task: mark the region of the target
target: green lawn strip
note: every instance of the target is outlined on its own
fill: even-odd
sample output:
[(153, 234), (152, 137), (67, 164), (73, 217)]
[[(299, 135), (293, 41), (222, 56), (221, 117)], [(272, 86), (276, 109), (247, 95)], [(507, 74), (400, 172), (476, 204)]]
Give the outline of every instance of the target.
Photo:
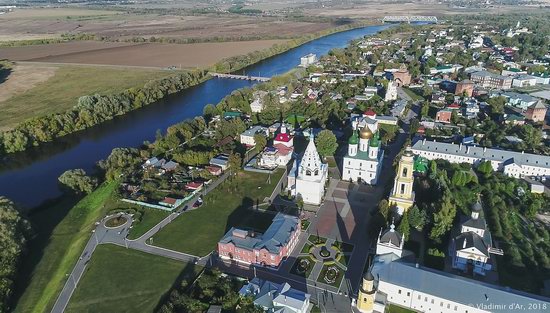
[(62, 112), (71, 108), (77, 104), (79, 97), (86, 95), (101, 94), (110, 94), (122, 91), (128, 88), (142, 86), (148, 81), (168, 76), (174, 73), (158, 70), (100, 67), (76, 66), (64, 65), (58, 67), (54, 75), (47, 80), (22, 93), (16, 95), (0, 103), (0, 109), (2, 113), (0, 117), (0, 126), (12, 127), (29, 118), (53, 113)]
[[(49, 312), (64, 284), (67, 278), (66, 274), (70, 273), (90, 237), (95, 222), (101, 218), (108, 209), (108, 201), (118, 186), (120, 182), (110, 182), (102, 185), (92, 193), (85, 197), (72, 207), (57, 225), (52, 227), (51, 233), (44, 227), (44, 234), (39, 230), (36, 237), (37, 243), (31, 243), (32, 249), (28, 258), (40, 261), (24, 263), (23, 271), (29, 271), (29, 281), (22, 295), (15, 308), (15, 312)], [(43, 223), (50, 223), (49, 219), (60, 218), (55, 211), (56, 207), (40, 212), (31, 218), (34, 224)], [(47, 240), (39, 237), (46, 236)]]
[[(344, 270), (339, 267), (335, 264), (328, 264), (324, 265), (317, 278), (317, 282), (318, 282), (329, 285), (334, 287), (339, 288), (341, 282), (344, 276)], [(327, 272), (330, 267), (334, 267), (338, 270), (335, 281), (332, 283), (327, 283), (324, 278)]]
[[(156, 225), (170, 214), (169, 212), (161, 210), (148, 208), (142, 208), (138, 209), (138, 214), (134, 215), (135, 218), (129, 233), (128, 239), (132, 240), (138, 238), (144, 234)], [(142, 216), (138, 216), (140, 212)]]
[(301, 250), (301, 253), (309, 253), (309, 251), (313, 245), (314, 244), (312, 244), (308, 242), (306, 242)]
[(347, 268), (348, 263), (349, 265), (349, 261), (351, 258), (351, 254), (347, 254), (341, 253), (339, 259), (336, 261), (340, 264), (346, 267)]
[(311, 235), (308, 237), (308, 241), (314, 244), (322, 244), (326, 243), (327, 239), (323, 237), (320, 237), (315, 235)]
[(408, 88), (403, 88), (404, 92), (413, 99), (413, 101), (425, 100), (424, 99), (424, 98), (412, 90)]
[(160, 300), (170, 289), (176, 283), (183, 279), (191, 281), (201, 271), (199, 267), (174, 260), (133, 250), (129, 250), (115, 245), (100, 245), (95, 251), (87, 268), (65, 311), (67, 313), (96, 313), (153, 312)]
[(199, 256), (206, 255), (216, 248), (217, 242), (231, 227), (251, 228), (262, 232), (269, 226), (274, 215), (269, 213), (254, 212), (247, 208), (262, 202), (264, 198), (270, 195), (283, 173), (280, 169), (279, 171), (271, 175), (271, 183), (267, 183), (268, 175), (264, 174), (248, 172), (241, 172), (230, 181), (226, 181), (204, 197), (204, 204), (199, 208), (182, 214), (153, 237), (153, 243), (158, 246)]
[(416, 311), (401, 307), (396, 305), (390, 304), (386, 307), (386, 313), (416, 313)]

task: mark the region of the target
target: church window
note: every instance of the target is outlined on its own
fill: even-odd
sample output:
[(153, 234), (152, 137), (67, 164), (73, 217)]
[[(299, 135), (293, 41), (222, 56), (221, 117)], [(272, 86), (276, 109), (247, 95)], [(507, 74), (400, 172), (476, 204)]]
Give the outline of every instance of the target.
[(402, 175), (404, 177), (406, 177), (407, 176), (408, 168), (404, 167), (406, 168), (403, 168)]
[(420, 300), (421, 299), (421, 295), (419, 294), (418, 296), (418, 300)]
[(365, 297), (363, 301), (366, 302), (367, 302), (367, 298)]
[(311, 176), (311, 171), (309, 170), (306, 171), (306, 176)]
[(434, 304), (434, 299), (431, 299), (431, 304)]
[(398, 294), (401, 294), (401, 289), (399, 289), (398, 292)]
[(317, 170), (316, 169), (314, 174), (315, 176), (319, 175), (319, 171)]
[(400, 189), (401, 194), (404, 194), (405, 192), (405, 184), (401, 184), (401, 189), (400, 187), (401, 191)]
[(410, 296), (410, 292), (407, 292), (407, 296)]

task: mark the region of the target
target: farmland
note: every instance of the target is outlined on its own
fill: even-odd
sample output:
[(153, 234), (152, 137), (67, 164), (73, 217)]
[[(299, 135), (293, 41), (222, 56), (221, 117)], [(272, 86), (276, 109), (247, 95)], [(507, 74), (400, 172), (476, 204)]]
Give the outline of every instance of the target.
[(74, 41), (76, 42), (42, 45), (33, 45), (20, 47), (0, 48), (0, 59), (8, 59), (16, 61), (27, 61), (53, 63), (68, 63), (94, 65), (105, 65), (165, 68), (171, 66), (186, 68), (206, 67), (214, 64), (222, 59), (234, 56), (242, 55), (255, 51), (269, 48), (275, 44), (282, 44), (286, 40), (260, 40), (256, 41), (205, 43), (181, 44), (167, 44), (151, 43), (124, 45), (102, 42)]
[(114, 41), (124, 40), (135, 37), (158, 37), (203, 39), (217, 37), (239, 37), (244, 38), (253, 36), (270, 38), (277, 37), (293, 37), (324, 30), (336, 26), (329, 22), (306, 22), (290, 20), (284, 20), (274, 17), (257, 17), (223, 14), (210, 14), (192, 15), (174, 10), (167, 11), (163, 14), (117, 11), (58, 8), (54, 9), (18, 9), (13, 12), (0, 16), (0, 41), (33, 39), (42, 38), (60, 38), (62, 34), (91, 34)]
[(97, 93), (107, 94), (119, 91), (134, 86), (142, 85), (151, 79), (158, 78), (169, 75), (169, 71), (137, 69), (120, 69), (104, 67), (72, 66), (43, 65), (17, 65), (4, 83), (0, 84), (0, 111), (0, 130), (9, 129), (25, 119), (55, 112), (62, 112), (74, 106), (80, 96)]

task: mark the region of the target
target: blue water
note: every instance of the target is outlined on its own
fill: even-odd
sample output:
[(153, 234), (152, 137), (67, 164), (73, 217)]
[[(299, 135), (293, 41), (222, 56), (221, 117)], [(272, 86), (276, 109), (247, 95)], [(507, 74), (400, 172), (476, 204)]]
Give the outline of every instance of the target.
[[(114, 147), (135, 147), (147, 140), (153, 141), (157, 130), (165, 130), (168, 126), (189, 118), (202, 115), (203, 107), (208, 104), (217, 104), (223, 97), (240, 88), (254, 84), (248, 81), (225, 79), (212, 79), (186, 90), (156, 104), (137, 110), (95, 127), (60, 139), (55, 142), (18, 154), (2, 162), (0, 172), (0, 195), (6, 196), (25, 207), (33, 207), (48, 199), (57, 197), (62, 194), (56, 178), (67, 169), (82, 168), (88, 171), (93, 170), (96, 162), (107, 157)], [(299, 64), (301, 56), (311, 53), (322, 55), (334, 48), (345, 47), (349, 41), (367, 35), (373, 34), (390, 26), (382, 25), (362, 28), (334, 34), (312, 41), (296, 48), (248, 67), (244, 71), (251, 75), (272, 76), (287, 72)]]

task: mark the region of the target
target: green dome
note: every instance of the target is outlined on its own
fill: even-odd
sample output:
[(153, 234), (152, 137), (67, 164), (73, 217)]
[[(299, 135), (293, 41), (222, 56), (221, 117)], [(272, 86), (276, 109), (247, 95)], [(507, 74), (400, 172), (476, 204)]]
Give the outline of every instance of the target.
[(371, 147), (379, 147), (379, 132), (377, 131), (374, 135), (372, 139), (370, 140), (369, 145)]
[(348, 143), (348, 144), (353, 145), (357, 145), (359, 143), (359, 139), (356, 131), (354, 130), (351, 137), (349, 138)]

